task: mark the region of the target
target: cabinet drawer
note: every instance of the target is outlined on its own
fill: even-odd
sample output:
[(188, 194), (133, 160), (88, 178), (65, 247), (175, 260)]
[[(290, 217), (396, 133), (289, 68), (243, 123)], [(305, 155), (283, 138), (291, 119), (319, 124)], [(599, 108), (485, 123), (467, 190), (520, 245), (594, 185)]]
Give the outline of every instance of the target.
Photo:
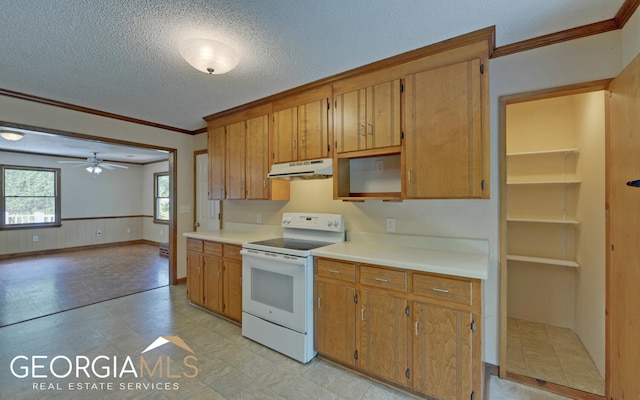
[(202, 252), (203, 250), (203, 241), (201, 240), (191, 239), (187, 239), (187, 250), (189, 251)]
[(407, 292), (407, 274), (405, 271), (384, 269), (375, 267), (361, 266), (360, 271), (360, 283), (365, 285), (388, 289), (399, 290), (397, 291)]
[(317, 265), (317, 272), (318, 276), (328, 277), (331, 278), (355, 283), (355, 264), (342, 262), (331, 260), (323, 259), (319, 259)]
[(413, 290), (416, 295), (445, 300), (468, 305), (472, 305), (472, 282), (468, 280), (442, 277), (420, 274), (413, 274)]
[(222, 243), (204, 241), (204, 252), (207, 254), (217, 256), (221, 256), (222, 254)]
[(224, 258), (234, 259), (235, 260), (242, 261), (242, 256), (240, 252), (242, 248), (241, 246), (235, 245), (225, 244), (223, 248), (224, 256)]

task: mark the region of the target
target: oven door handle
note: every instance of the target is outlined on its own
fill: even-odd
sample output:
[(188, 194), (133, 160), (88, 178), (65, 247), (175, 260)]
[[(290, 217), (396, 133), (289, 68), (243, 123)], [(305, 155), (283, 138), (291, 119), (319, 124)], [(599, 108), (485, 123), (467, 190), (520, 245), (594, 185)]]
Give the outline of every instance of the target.
[(293, 265), (297, 265), (301, 266), (305, 264), (306, 260), (305, 258), (277, 255), (279, 256), (271, 256), (263, 253), (255, 252), (244, 249), (240, 250), (240, 254), (246, 257), (250, 257), (258, 259), (287, 264)]

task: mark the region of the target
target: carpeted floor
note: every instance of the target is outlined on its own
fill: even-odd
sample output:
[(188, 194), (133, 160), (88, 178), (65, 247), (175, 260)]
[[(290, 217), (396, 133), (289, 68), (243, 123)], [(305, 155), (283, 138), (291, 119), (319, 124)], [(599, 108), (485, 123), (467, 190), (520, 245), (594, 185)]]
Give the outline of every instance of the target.
[(18, 257), (0, 260), (0, 327), (40, 317), (168, 285), (168, 259), (160, 256), (158, 246), (149, 244), (127, 244), (94, 249), (73, 251), (48, 255)]

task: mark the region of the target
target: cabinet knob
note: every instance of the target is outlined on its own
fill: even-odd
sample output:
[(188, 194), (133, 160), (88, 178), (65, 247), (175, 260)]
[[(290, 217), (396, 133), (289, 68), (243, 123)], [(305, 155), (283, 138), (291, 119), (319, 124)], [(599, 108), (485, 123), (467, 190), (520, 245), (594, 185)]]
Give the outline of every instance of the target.
[(373, 127), (371, 123), (369, 123), (368, 126), (368, 132), (366, 132), (370, 135), (373, 135)]

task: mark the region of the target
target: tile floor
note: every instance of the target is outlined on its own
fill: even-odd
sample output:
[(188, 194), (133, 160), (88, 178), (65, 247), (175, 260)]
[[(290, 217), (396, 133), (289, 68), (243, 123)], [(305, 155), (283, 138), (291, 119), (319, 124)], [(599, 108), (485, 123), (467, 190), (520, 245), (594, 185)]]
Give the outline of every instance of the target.
[(604, 381), (584, 346), (578, 337), (572, 330), (524, 320), (509, 318), (507, 325), (508, 334), (507, 349), (507, 360), (509, 371), (531, 377), (601, 395), (604, 395)]
[[(318, 359), (304, 365), (242, 337), (239, 327), (188, 304), (184, 285), (164, 287), (0, 328), (0, 399), (280, 399), (411, 399), (407, 395), (368, 380)], [(565, 398), (491, 376), (489, 389), (491, 400), (559, 400)], [(169, 343), (141, 354), (158, 336), (179, 336), (194, 353)]]
[(0, 259), (0, 326), (3, 326), (110, 299), (168, 285), (168, 258), (160, 257), (158, 246), (147, 244), (126, 244), (116, 246), (32, 256), (25, 256)]

